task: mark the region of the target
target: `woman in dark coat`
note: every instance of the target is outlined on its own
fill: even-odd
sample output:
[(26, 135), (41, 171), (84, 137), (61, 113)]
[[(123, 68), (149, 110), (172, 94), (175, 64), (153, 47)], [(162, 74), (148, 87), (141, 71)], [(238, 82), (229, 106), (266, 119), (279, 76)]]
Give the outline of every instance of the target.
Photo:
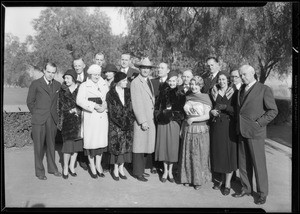
[[(78, 85), (76, 84), (77, 74), (74, 70), (70, 69), (63, 75), (64, 81), (59, 92), (58, 105), (58, 113), (59, 117), (58, 128), (61, 130), (63, 142), (62, 150), (64, 162), (63, 174), (63, 178), (67, 180), (69, 171), (72, 176), (77, 176), (77, 175), (74, 169), (77, 156), (78, 152), (83, 150), (83, 142), (81, 136), (81, 112), (80, 107), (76, 105), (76, 98), (78, 91)], [(70, 165), (68, 164), (70, 160)]]
[(155, 107), (156, 111), (157, 131), (156, 139), (155, 156), (155, 161), (163, 161), (164, 167), (164, 172), (161, 179), (161, 182), (165, 183), (168, 178), (173, 184), (174, 180), (172, 171), (174, 162), (175, 164), (178, 160), (179, 149), (180, 127), (181, 123), (184, 118), (184, 112), (183, 107), (185, 103), (185, 98), (184, 94), (179, 93), (177, 85), (177, 81), (178, 75), (176, 71), (171, 71), (168, 76), (167, 82), (170, 85), (159, 93), (158, 100)]
[(230, 192), (230, 186), (231, 178), (233, 173), (237, 168), (237, 154), (236, 131), (236, 123), (234, 120), (234, 106), (233, 101), (236, 93), (232, 96), (228, 94), (229, 78), (229, 74), (226, 72), (219, 72), (217, 76), (218, 85), (213, 87), (212, 92), (213, 109), (211, 110), (211, 114), (214, 116), (212, 120), (211, 127), (211, 150), (212, 170), (217, 173), (221, 173), (226, 175), (225, 181), (220, 181), (219, 186), (220, 186), (225, 182), (225, 187), (222, 192), (223, 195), (228, 195)]
[(106, 99), (108, 108), (109, 124), (109, 129), (108, 136), (109, 134), (108, 150), (111, 154), (110, 163), (115, 165), (112, 174), (114, 180), (118, 181), (120, 176), (121, 179), (127, 179), (127, 178), (124, 172), (124, 163), (131, 163), (132, 159), (133, 126), (134, 117), (131, 100), (130, 91), (127, 87), (127, 75), (122, 72), (117, 72), (114, 78), (115, 86), (113, 86), (107, 94)]

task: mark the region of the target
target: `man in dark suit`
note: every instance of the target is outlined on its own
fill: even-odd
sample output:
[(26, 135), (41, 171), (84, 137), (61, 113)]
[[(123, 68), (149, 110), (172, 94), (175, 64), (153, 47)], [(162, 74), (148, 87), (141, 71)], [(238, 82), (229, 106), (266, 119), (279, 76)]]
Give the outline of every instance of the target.
[[(129, 65), (131, 61), (131, 55), (129, 53), (125, 53), (121, 55), (121, 64), (120, 71), (128, 75), (127, 76), (127, 77), (129, 81), (129, 83), (137, 76), (138, 76), (140, 72), (137, 70), (133, 68), (129, 67)], [(129, 85), (128, 86), (129, 88)]]
[(58, 170), (57, 166), (55, 162), (55, 138), (57, 131), (57, 127), (58, 117), (57, 108), (58, 92), (61, 86), (61, 84), (57, 81), (53, 79), (57, 71), (57, 66), (53, 63), (48, 62), (45, 66), (43, 71), (44, 73), (43, 77), (33, 81), (29, 88), (27, 99), (27, 104), (28, 108), (32, 115), (32, 134), (34, 146), (35, 173), (39, 180), (46, 180), (45, 171), (43, 163), (44, 153), (44, 146), (46, 142), (47, 148), (46, 152), (47, 164), (47, 169), (49, 174), (53, 174), (56, 176), (61, 176), (61, 174)]
[(210, 69), (210, 73), (209, 77), (205, 78), (204, 81), (204, 85), (202, 89), (202, 93), (206, 93), (210, 94), (210, 92), (213, 87), (217, 82), (217, 75), (218, 73), (221, 69), (218, 59), (215, 57), (208, 57), (206, 61)]
[[(84, 62), (82, 57), (76, 57), (73, 61), (73, 65), (75, 72), (76, 70), (77, 76), (77, 82), (80, 83), (85, 82), (88, 76), (87, 71), (88, 68), (87, 67)], [(84, 170), (88, 170), (88, 166), (89, 162), (87, 156), (84, 156), (83, 152), (78, 152), (77, 161), (78, 159), (79, 164)]]
[(278, 113), (278, 111), (271, 88), (256, 81), (254, 68), (249, 65), (244, 65), (239, 68), (239, 73), (242, 80), (243, 84), (238, 92), (237, 103), (237, 131), (239, 135), (239, 142), (238, 155), (239, 169), (242, 186), (241, 192), (232, 196), (237, 197), (241, 197), (251, 194), (253, 189), (252, 179), (253, 175), (253, 170), (254, 168), (256, 182), (257, 192), (259, 196), (255, 203), (258, 204), (265, 204), (268, 193), (268, 179), (266, 163), (265, 148), (266, 128), (267, 124), (273, 120)]

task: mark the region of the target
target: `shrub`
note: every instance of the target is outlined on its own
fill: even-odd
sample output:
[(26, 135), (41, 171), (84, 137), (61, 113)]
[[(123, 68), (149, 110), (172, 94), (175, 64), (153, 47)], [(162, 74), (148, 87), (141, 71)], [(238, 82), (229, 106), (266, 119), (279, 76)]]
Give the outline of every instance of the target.
[(270, 124), (279, 125), (277, 124), (288, 123), (286, 122), (290, 123), (292, 119), (292, 104), (291, 100), (285, 99), (277, 99), (279, 98), (275, 99), (276, 104), (278, 109), (278, 114), (275, 118)]
[(7, 148), (14, 147), (22, 147), (26, 145), (30, 144), (33, 142), (31, 136), (31, 114), (28, 112), (9, 112), (9, 113), (4, 111), (4, 146)]

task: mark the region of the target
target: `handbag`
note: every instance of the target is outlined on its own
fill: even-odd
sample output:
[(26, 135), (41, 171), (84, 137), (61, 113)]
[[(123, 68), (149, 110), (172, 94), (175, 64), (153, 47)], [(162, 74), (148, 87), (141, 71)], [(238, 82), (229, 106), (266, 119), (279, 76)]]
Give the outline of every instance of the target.
[(88, 98), (88, 100), (96, 103), (96, 104), (100, 104), (100, 106), (103, 102), (101, 98), (99, 97), (92, 97)]

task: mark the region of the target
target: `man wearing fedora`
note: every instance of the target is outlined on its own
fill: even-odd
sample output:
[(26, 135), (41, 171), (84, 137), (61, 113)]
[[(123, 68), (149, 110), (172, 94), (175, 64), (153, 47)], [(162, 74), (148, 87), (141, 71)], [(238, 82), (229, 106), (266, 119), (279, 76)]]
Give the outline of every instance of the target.
[(145, 177), (151, 176), (145, 172), (145, 166), (148, 154), (152, 154), (154, 152), (155, 144), (155, 140), (156, 130), (154, 122), (154, 110), (155, 100), (154, 89), (152, 84), (149, 78), (151, 72), (151, 68), (155, 67), (148, 58), (144, 58), (137, 64), (134, 65), (140, 69), (140, 74), (136, 78), (132, 80), (130, 87), (131, 97), (133, 109), (136, 118), (134, 122), (133, 150), (133, 175), (140, 181), (144, 182), (148, 181)]
[(35, 173), (36, 177), (41, 180), (46, 180), (47, 178), (45, 175), (45, 169), (43, 163), (45, 143), (47, 148), (46, 150), (47, 166), (48, 173), (59, 177), (61, 174), (58, 170), (57, 166), (55, 162), (55, 137), (57, 132), (58, 116), (57, 110), (58, 94), (61, 84), (53, 78), (57, 71), (57, 67), (54, 63), (48, 62), (45, 66), (43, 71), (44, 75), (40, 78), (33, 81), (29, 88), (27, 99), (27, 104), (28, 108), (32, 115), (32, 135), (34, 146), (34, 151)]

